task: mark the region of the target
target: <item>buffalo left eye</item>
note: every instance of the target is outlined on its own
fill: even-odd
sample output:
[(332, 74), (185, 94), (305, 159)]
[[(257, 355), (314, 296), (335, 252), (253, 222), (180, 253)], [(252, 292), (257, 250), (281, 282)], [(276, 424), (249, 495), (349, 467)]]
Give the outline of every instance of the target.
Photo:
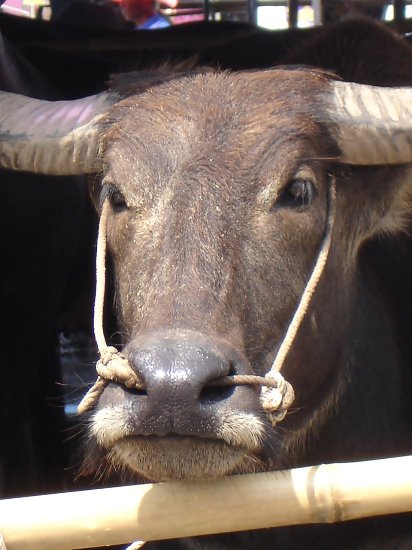
[(124, 195), (114, 186), (108, 186), (107, 192), (107, 196), (109, 199), (113, 209), (116, 212), (120, 212), (128, 208)]
[(279, 196), (276, 202), (276, 206), (301, 209), (307, 207), (312, 201), (314, 193), (314, 188), (312, 183), (310, 180), (297, 178), (290, 181)]

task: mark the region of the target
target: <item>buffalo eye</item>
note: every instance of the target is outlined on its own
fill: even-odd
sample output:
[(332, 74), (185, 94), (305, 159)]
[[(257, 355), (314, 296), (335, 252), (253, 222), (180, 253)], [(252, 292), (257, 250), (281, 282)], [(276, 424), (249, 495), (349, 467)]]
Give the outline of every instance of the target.
[(290, 181), (282, 191), (276, 202), (276, 206), (298, 209), (306, 208), (312, 201), (314, 193), (314, 187), (311, 181), (307, 179), (296, 178)]
[(114, 212), (120, 212), (128, 208), (124, 195), (115, 187), (111, 185), (108, 185), (106, 190), (105, 197), (109, 199)]

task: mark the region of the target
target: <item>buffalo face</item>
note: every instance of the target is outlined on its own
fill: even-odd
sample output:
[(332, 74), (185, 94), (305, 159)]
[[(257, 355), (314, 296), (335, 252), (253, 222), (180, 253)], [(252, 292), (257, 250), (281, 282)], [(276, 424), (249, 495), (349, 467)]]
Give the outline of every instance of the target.
[[(124, 101), (112, 110), (117, 122), (106, 132), (105, 167), (99, 202), (109, 199), (111, 206), (108, 222), (108, 243), (115, 270), (117, 306), (121, 333), (125, 335), (123, 352), (145, 385), (145, 391), (129, 391), (112, 383), (105, 391), (92, 418), (91, 431), (93, 438), (115, 464), (124, 465), (142, 476), (154, 480), (198, 478), (207, 479), (235, 471), (251, 471), (268, 467), (269, 458), (280, 464), (289, 426), (274, 431), (259, 404), (259, 389), (251, 386), (219, 387), (210, 384), (230, 374), (265, 374), (270, 367), (314, 263), (325, 229), (330, 165), (322, 159), (334, 156), (323, 129), (302, 106), (286, 110), (288, 91), (283, 78), (269, 93), (263, 72), (248, 80), (231, 75), (210, 79), (205, 74), (189, 80), (177, 80), (157, 89), (156, 97), (148, 93)], [(325, 389), (332, 383), (327, 363), (321, 362), (316, 380), (304, 374), (300, 397), (317, 403), (324, 398), (316, 393), (320, 382)], [(319, 360), (318, 351), (297, 348), (285, 368), (285, 376), (293, 381), (304, 363)], [(305, 328), (307, 340), (315, 331), (329, 329), (313, 316)], [(299, 427), (307, 411), (291, 413), (292, 424)], [(303, 93), (304, 84), (291, 73), (299, 89), (293, 93)], [(326, 282), (321, 293), (331, 294)], [(332, 345), (337, 338), (330, 334)]]

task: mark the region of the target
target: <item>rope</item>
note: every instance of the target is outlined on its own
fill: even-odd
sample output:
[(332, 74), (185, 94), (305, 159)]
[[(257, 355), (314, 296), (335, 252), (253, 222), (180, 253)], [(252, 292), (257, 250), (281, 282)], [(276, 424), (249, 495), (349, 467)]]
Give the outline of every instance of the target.
[(337, 195), (335, 178), (331, 178), (328, 193), (328, 212), (325, 230), (320, 249), (314, 268), (305, 288), (300, 301), (270, 370), (265, 376), (266, 379), (278, 380), (278, 388), (272, 388), (267, 384), (263, 385), (261, 392), (260, 401), (263, 408), (266, 412), (273, 426), (284, 418), (287, 412), (294, 400), (294, 394), (292, 386), (286, 382), (280, 373), (284, 363), (307, 311), (318, 283), (324, 271), (329, 253), (332, 239), (332, 233), (336, 209), (336, 195)]
[[(270, 370), (265, 376), (245, 375), (229, 376), (209, 383), (214, 386), (231, 385), (258, 385), (262, 387), (260, 401), (273, 427), (284, 418), (294, 399), (294, 393), (292, 385), (284, 379), (280, 371), (292, 346), (302, 321), (306, 314), (315, 290), (325, 268), (330, 248), (336, 207), (336, 185), (335, 180), (331, 178), (328, 196), (328, 212), (325, 230), (320, 249), (314, 268), (305, 288), (301, 299)], [(98, 399), (111, 380), (132, 389), (144, 390), (144, 384), (129, 364), (126, 358), (116, 348), (107, 346), (103, 329), (103, 315), (105, 284), (105, 267), (107, 218), (110, 202), (106, 199), (103, 206), (99, 226), (96, 260), (96, 292), (94, 316), (94, 332), (100, 355), (96, 368), (98, 375), (97, 381), (84, 397), (78, 407), (79, 415), (91, 408)]]
[(105, 289), (106, 269), (106, 262), (105, 262), (107, 242), (107, 220), (109, 208), (109, 202), (106, 198), (103, 205), (99, 223), (96, 257), (96, 289), (94, 309), (94, 333), (98, 349), (100, 353), (107, 348), (107, 345), (103, 329), (103, 316)]
[(96, 369), (98, 377), (95, 383), (84, 396), (78, 407), (78, 413), (81, 414), (90, 409), (103, 393), (110, 381), (122, 384), (131, 389), (135, 388), (139, 389), (143, 389), (143, 385), (135, 372), (130, 366), (126, 358), (116, 348), (107, 345), (103, 328), (103, 319), (105, 288), (106, 272), (107, 223), (107, 219), (109, 208), (109, 200), (106, 198), (103, 205), (99, 222), (96, 257), (96, 290), (94, 308), (94, 333), (100, 357), (96, 365)]
[(0, 550), (7, 550), (4, 540), (2, 533), (0, 531)]
[[(142, 548), (145, 543), (145, 541), (136, 541), (134, 542), (128, 546), (125, 550), (140, 550), (140, 548)], [(1, 547), (0, 549), (1, 550)]]

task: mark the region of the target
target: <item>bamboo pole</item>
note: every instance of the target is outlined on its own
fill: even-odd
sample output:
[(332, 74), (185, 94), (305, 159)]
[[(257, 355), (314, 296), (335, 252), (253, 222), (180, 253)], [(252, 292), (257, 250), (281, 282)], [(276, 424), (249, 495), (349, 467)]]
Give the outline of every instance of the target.
[(286, 471), (235, 476), (209, 482), (179, 482), (141, 485), (4, 500), (0, 502), (0, 528), (8, 550), (69, 550), (124, 543), (139, 539), (146, 541), (299, 524), (336, 522), (371, 516), (412, 511), (412, 456), (364, 462), (315, 466)]

